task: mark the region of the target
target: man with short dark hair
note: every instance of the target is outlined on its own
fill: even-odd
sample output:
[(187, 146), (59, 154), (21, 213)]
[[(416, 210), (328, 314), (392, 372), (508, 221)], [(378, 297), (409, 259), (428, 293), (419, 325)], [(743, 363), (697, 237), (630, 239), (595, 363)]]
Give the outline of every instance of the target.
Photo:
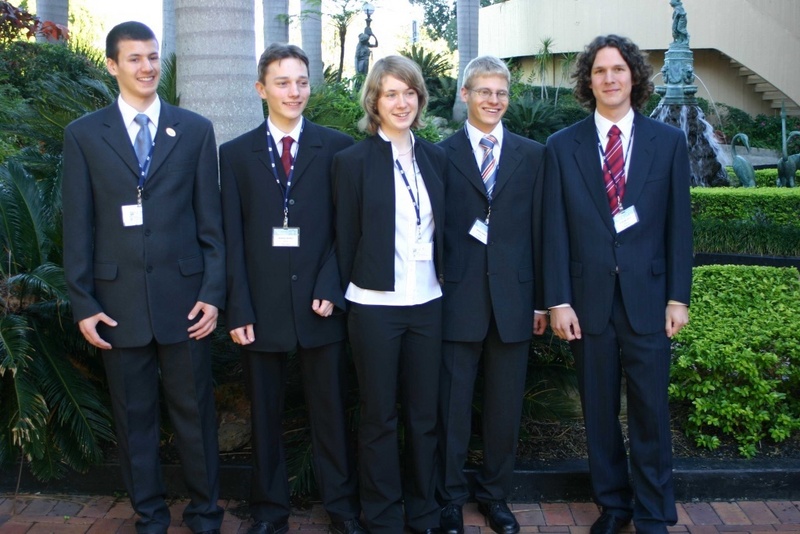
[[(570, 341), (576, 364), (587, 437), (590, 470), (594, 499), (603, 512), (591, 528), (591, 534), (615, 534), (633, 518), (638, 534), (664, 533), (677, 519), (673, 488), (670, 422), (667, 390), (670, 366), (670, 340), (688, 321), (692, 260), (692, 237), (690, 203), (690, 173), (686, 138), (680, 130), (639, 114), (652, 92), (651, 69), (638, 47), (627, 38), (610, 35), (596, 38), (577, 59), (575, 97), (593, 112), (588, 118), (551, 136), (547, 143), (544, 207), (545, 246), (544, 250), (545, 304), (550, 308), (552, 329), (560, 338)], [(627, 388), (627, 415), (632, 486), (629, 482), (628, 459), (619, 422), (621, 377), (624, 372)]]
[(358, 519), (360, 514), (355, 467), (345, 415), (346, 373), (344, 302), (334, 248), (333, 210), (330, 169), (334, 153), (354, 143), (351, 137), (307, 121), (303, 115), (310, 93), (307, 55), (297, 46), (272, 43), (259, 60), (256, 91), (266, 103), (269, 116), (260, 126), (219, 147), (224, 225), (227, 248), (228, 290), (226, 325), (234, 342), (241, 346), (251, 400), (253, 463), (250, 509), (253, 519), (250, 534), (281, 534), (287, 531), (290, 508), (288, 480), (282, 435), (283, 400), (287, 357), (292, 351), (300, 361), (311, 428), (314, 470), (320, 496), (331, 520), (330, 531), (335, 534), (364, 533)]
[(215, 140), (212, 124), (201, 116), (161, 101), (156, 94), (160, 73), (158, 44), (152, 31), (140, 22), (125, 22), (114, 27), (107, 36), (107, 67), (119, 85), (119, 98), (112, 105), (74, 121), (65, 129), (63, 159), (64, 265), (74, 318), (88, 343), (102, 350), (112, 401), (123, 479), (134, 509), (139, 515), (135, 528), (142, 533), (167, 533), (171, 517), (164, 499), (166, 491), (160, 467), (159, 377), (171, 418), (190, 501), (182, 515), (192, 532), (218, 532), (224, 512), (219, 506), (217, 429), (211, 370), (210, 337), (225, 299), (225, 262)]

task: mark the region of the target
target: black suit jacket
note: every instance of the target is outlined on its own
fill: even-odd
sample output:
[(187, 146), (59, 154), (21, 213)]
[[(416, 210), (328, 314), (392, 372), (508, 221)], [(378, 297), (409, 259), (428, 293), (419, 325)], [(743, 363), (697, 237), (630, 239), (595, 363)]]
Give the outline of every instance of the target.
[[(337, 255), (342, 288), (346, 290), (350, 282), (363, 289), (394, 292), (395, 214), (394, 163), (392, 157), (391, 143), (382, 139), (379, 135), (373, 135), (336, 155), (333, 163), (334, 197), (336, 212)], [(414, 154), (431, 202), (435, 226), (434, 259), (440, 281), (443, 262), (443, 238), (445, 213), (443, 180), (447, 163), (443, 150), (435, 145), (417, 137), (415, 141)]]
[(664, 329), (666, 305), (669, 299), (689, 304), (691, 282), (692, 248), (690, 193), (690, 176), (686, 138), (680, 130), (636, 113), (624, 202), (624, 207), (635, 206), (640, 222), (619, 234), (615, 231), (604, 187), (594, 115), (551, 136), (547, 143), (547, 152), (544, 207), (545, 211), (545, 306), (570, 303), (575, 311), (582, 330), (590, 334), (599, 334), (609, 321), (615, 284), (618, 278), (626, 313), (633, 328), (638, 334), (653, 333)]
[(117, 103), (74, 121), (65, 130), (63, 158), (63, 206), (64, 266), (75, 320), (79, 321), (103, 311), (119, 323), (114, 329), (98, 323), (98, 334), (116, 348), (144, 346), (153, 339), (162, 344), (171, 344), (187, 340), (190, 321), (186, 318), (197, 300), (222, 308), (225, 300), (225, 263), (215, 139), (211, 122), (196, 114), (162, 102), (152, 161), (142, 197), (144, 225), (124, 227), (120, 207), (136, 204), (139, 167)]
[(449, 163), (445, 187), (446, 202), (443, 334), (444, 340), (472, 342), (484, 340), (493, 313), (502, 341), (509, 343), (531, 339), (534, 309), (543, 309), (541, 286), (542, 216), (541, 209), (544, 166), (544, 146), (505, 130), (492, 202), (488, 242), (486, 246), (468, 234), (476, 218), (485, 219), (489, 205), (484, 184), (467, 134), (462, 128), (440, 144), (446, 151)]
[[(345, 339), (345, 326), (342, 314), (324, 318), (314, 313), (311, 307), (313, 298), (331, 301), (342, 313), (346, 306), (340, 284), (335, 252), (330, 168), (334, 154), (354, 143), (351, 137), (305, 120), (296, 157), (289, 203), (289, 226), (301, 228), (299, 248), (272, 247), (272, 229), (283, 225), (283, 191), (276, 182), (268, 152), (266, 123), (220, 146), (220, 162), (224, 224), (227, 251), (228, 301), (226, 308), (226, 325), (229, 330), (251, 324), (255, 325), (255, 342), (247, 348), (258, 351), (281, 352), (292, 350), (299, 343), (304, 347), (315, 347)], [(276, 169), (283, 178), (283, 169), (276, 154)]]

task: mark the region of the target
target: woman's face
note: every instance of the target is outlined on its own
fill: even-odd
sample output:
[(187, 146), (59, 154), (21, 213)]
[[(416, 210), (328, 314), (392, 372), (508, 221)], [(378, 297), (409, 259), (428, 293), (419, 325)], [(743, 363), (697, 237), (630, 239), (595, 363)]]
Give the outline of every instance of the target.
[(419, 105), (419, 98), (416, 90), (410, 87), (404, 82), (391, 75), (387, 75), (382, 78), (380, 94), (377, 101), (377, 110), (380, 120), (381, 129), (390, 137), (394, 135), (409, 131), (417, 116)]

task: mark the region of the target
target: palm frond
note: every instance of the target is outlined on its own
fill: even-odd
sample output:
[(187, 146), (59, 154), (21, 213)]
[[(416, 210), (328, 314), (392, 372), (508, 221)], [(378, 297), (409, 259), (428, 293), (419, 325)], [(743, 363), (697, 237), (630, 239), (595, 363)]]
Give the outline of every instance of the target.
[(59, 300), (64, 301), (68, 300), (67, 287), (63, 267), (52, 263), (45, 263), (34, 268), (31, 272), (18, 274), (9, 278), (7, 283), (13, 293), (21, 300), (35, 303), (44, 300)]
[(161, 99), (173, 105), (180, 106), (180, 95), (177, 90), (177, 58), (174, 52), (167, 57), (161, 59), (161, 75), (157, 92)]

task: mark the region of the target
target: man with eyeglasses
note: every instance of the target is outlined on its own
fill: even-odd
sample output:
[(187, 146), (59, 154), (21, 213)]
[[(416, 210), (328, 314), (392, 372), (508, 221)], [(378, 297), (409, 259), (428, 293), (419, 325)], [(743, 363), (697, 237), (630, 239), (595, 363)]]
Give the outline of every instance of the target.
[(468, 116), (463, 128), (440, 144), (448, 154), (449, 165), (445, 185), (446, 217), (444, 237), (443, 365), (440, 376), (440, 451), (443, 473), (439, 494), (442, 505), (440, 526), (444, 534), (462, 534), (463, 526), (462, 508), (470, 496), (464, 469), (470, 440), (473, 393), (480, 362), (483, 367), (483, 397), (482, 418), (483, 461), (475, 477), (475, 497), (492, 530), (500, 534), (514, 534), (521, 528), (506, 502), (511, 486), (523, 399), (531, 333), (543, 334), (547, 321), (541, 296), (541, 207), (544, 149), (540, 143), (514, 135), (500, 123), (509, 103), (510, 74), (504, 62), (493, 56), (474, 58), (465, 68), (461, 99), (467, 103)]

